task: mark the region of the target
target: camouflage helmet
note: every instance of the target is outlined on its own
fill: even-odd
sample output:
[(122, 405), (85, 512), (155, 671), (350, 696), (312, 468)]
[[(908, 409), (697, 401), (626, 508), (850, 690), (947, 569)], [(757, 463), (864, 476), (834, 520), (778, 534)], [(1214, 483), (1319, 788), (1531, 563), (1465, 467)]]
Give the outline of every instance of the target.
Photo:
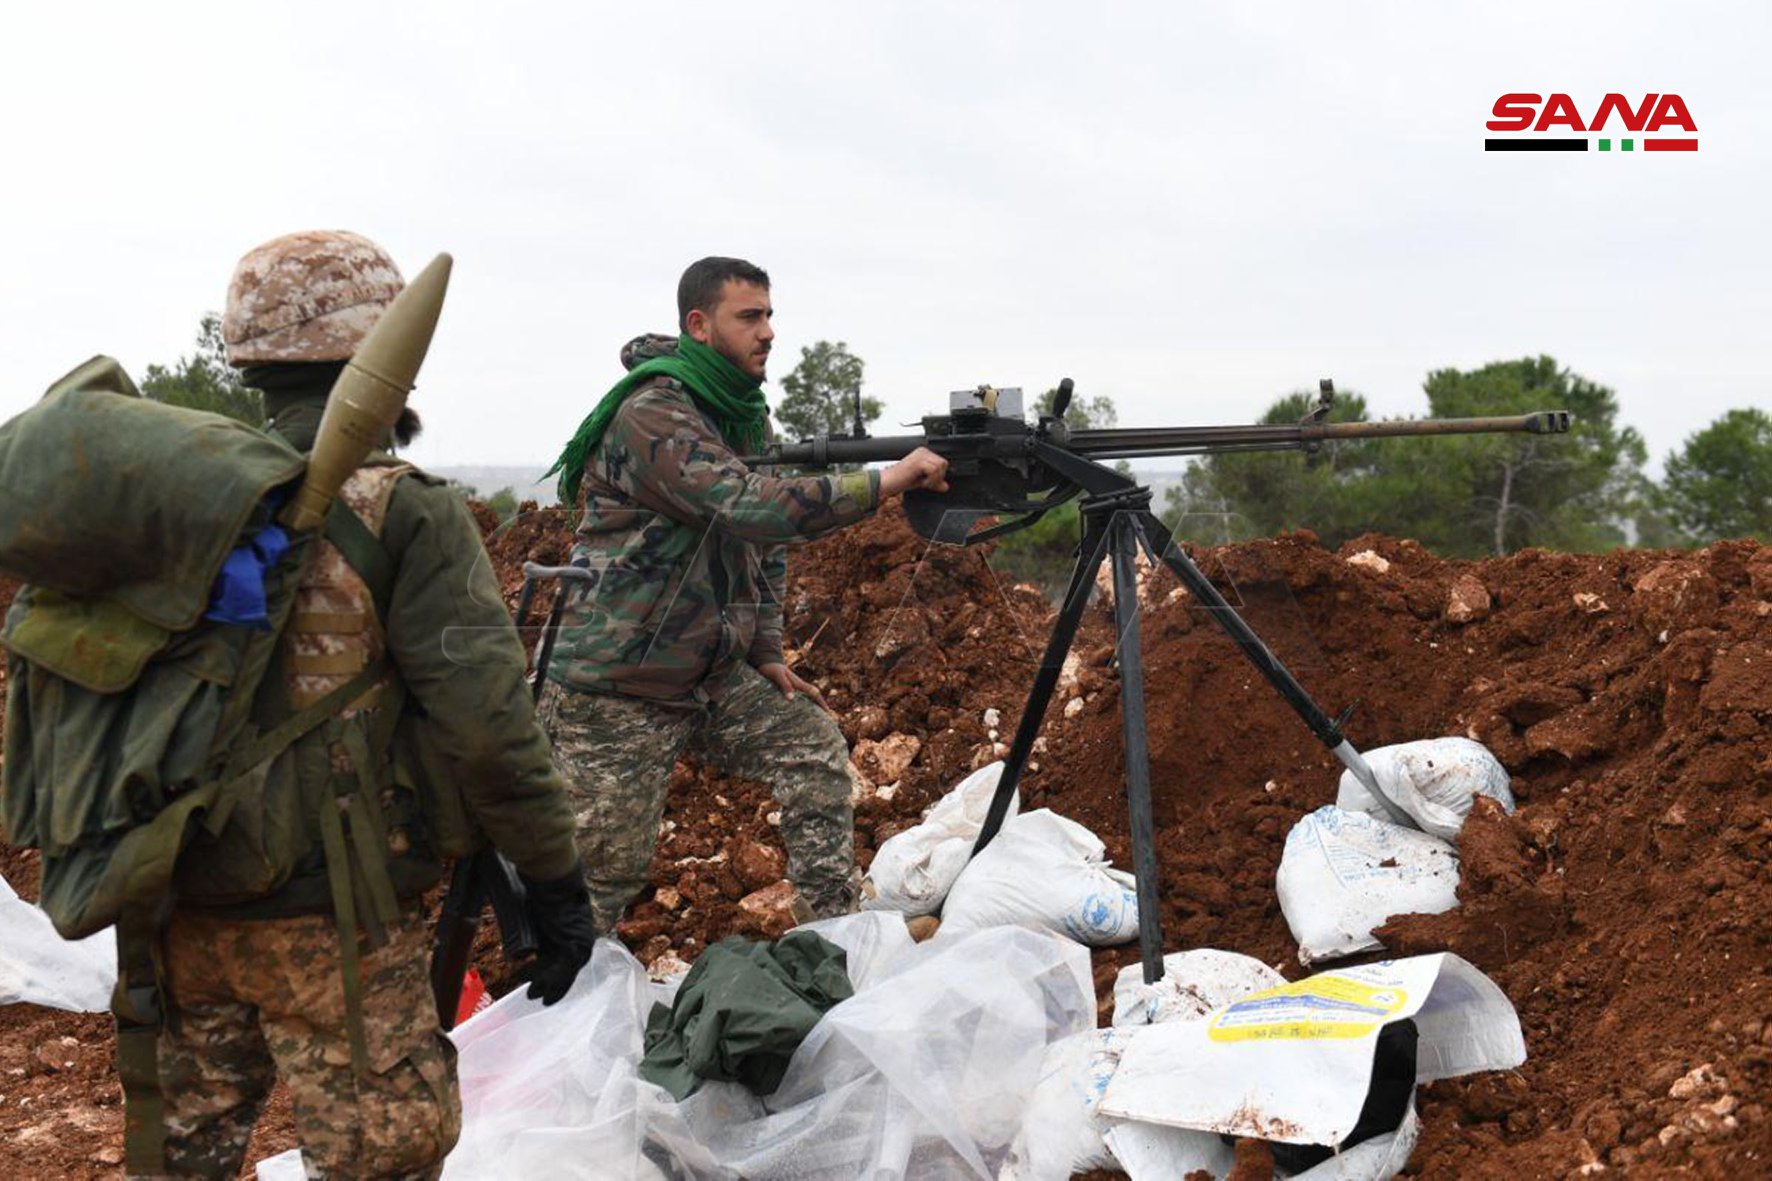
[(345, 231), (306, 231), (278, 237), (249, 251), (237, 264), (229, 285), (221, 328), (228, 362), (236, 367), (267, 362), (335, 361), (349, 359), (405, 282), (388, 253), (365, 237)]

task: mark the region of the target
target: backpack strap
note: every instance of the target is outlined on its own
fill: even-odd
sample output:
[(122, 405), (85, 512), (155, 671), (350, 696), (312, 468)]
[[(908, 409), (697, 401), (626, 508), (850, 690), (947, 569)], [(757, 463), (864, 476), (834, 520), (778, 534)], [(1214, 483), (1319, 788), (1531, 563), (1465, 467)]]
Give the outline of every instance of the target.
[(386, 619), (391, 602), (395, 572), (393, 562), (381, 540), (342, 499), (334, 499), (323, 526), (326, 539), (336, 547), (369, 588), (378, 619)]
[[(137, 844), (132, 875), (117, 926), (119, 976), (112, 1000), (118, 1036), (118, 1071), (124, 1093), (126, 1159), (130, 1173), (158, 1173), (164, 1170), (165, 1115), (157, 1062), (158, 1039), (164, 1024), (158, 934), (170, 912), (172, 870), (196, 820), (213, 833), (222, 830), (248, 775), (366, 691), (385, 671), (379, 663), (243, 747), (231, 764), (244, 768), (226, 779), (213, 779), (179, 797), (147, 824), (131, 831), (123, 840)], [(346, 979), (347, 1003), (358, 993), (352, 1037), (354, 1059), (361, 1044), (360, 983), (354, 972)], [(351, 968), (356, 968), (355, 927), (344, 954)]]

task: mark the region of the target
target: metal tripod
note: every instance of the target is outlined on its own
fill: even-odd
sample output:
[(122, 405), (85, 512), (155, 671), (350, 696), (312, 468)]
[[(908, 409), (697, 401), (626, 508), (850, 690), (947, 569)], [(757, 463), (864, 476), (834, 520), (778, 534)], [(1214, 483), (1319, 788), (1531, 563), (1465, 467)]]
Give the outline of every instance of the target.
[(1084, 531), (1066, 593), (1023, 711), (1000, 780), (972, 855), (984, 850), (1001, 827), (1083, 615), (1101, 563), (1111, 556), (1114, 617), (1116, 623), (1128, 801), (1143, 972), (1147, 984), (1163, 978), (1158, 876), (1152, 817), (1143, 675), (1135, 569), (1136, 554), (1141, 545), (1154, 566), (1159, 560), (1169, 568), (1309, 727), (1399, 823), (1407, 819), (1379, 787), (1367, 762), (1341, 733), (1347, 715), (1335, 720), (1324, 712), (1187, 555), (1173, 545), (1170, 532), (1150, 510), (1151, 491), (1125, 474), (1042, 441), (1034, 446), (1036, 457), (1087, 492), (1079, 505)]

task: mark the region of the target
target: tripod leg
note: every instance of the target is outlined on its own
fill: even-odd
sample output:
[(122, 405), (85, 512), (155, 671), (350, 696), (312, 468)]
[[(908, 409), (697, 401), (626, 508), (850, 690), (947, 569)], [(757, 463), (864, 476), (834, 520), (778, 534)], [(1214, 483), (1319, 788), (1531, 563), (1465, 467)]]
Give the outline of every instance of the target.
[(1163, 977), (1162, 945), (1157, 862), (1155, 855), (1138, 605), (1135, 570), (1138, 541), (1137, 526), (1128, 514), (1116, 511), (1111, 529), (1113, 584), (1128, 804), (1138, 908), (1139, 936), (1144, 982), (1151, 985)]
[(1169, 531), (1155, 515), (1146, 510), (1138, 514), (1138, 525), (1149, 548), (1173, 571), (1196, 600), (1209, 610), (1216, 621), (1315, 734), (1383, 806), (1393, 822), (1413, 828), (1414, 822), (1379, 786), (1368, 764), (1342, 733), (1337, 722), (1329, 717), (1190, 559), (1173, 543)]
[(975, 856), (989, 844), (1000, 829), (1035, 740), (1067, 654), (1077, 632), (1095, 576), (1107, 549), (1109, 531), (1098, 515), (1084, 515), (1085, 530), (1063, 604), (1054, 623), (1053, 630), (1022, 713), (1007, 760), (985, 820), (970, 856)]

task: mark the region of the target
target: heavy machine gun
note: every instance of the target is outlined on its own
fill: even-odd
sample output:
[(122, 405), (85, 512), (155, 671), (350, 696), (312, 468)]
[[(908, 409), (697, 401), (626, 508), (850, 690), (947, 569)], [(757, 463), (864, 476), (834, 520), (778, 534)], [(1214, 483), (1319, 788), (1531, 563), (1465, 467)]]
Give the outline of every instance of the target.
[[(1071, 430), (1065, 418), (1075, 387), (1068, 377), (1057, 388), (1052, 409), (1031, 424), (1024, 419), (1022, 390), (984, 386), (950, 394), (949, 413), (923, 417), (921, 435), (868, 437), (860, 418), (858, 394), (852, 433), (768, 446), (762, 455), (743, 458), (748, 465), (778, 465), (813, 468), (894, 461), (923, 446), (949, 460), (947, 494), (916, 490), (905, 496), (905, 510), (913, 528), (925, 538), (952, 544), (972, 544), (1027, 527), (1046, 512), (1093, 489), (1101, 460), (1283, 450), (1317, 451), (1328, 441), (1506, 432), (1552, 434), (1568, 432), (1571, 418), (1567, 411), (1542, 411), (1518, 416), (1339, 423), (1327, 421), (1335, 399), (1332, 380), (1320, 381), (1319, 401), (1298, 424)], [(986, 515), (1012, 518), (980, 532), (972, 532), (975, 522)]]
[(1572, 415), (1559, 409), (1512, 417), (1331, 423), (1333, 383), (1323, 380), (1317, 404), (1299, 424), (1091, 430), (1071, 430), (1064, 417), (1075, 387), (1068, 377), (1058, 386), (1051, 411), (1030, 425), (1023, 417), (1020, 390), (985, 387), (951, 394), (949, 414), (924, 417), (922, 434), (874, 438), (865, 435), (858, 400), (852, 435), (772, 445), (763, 454), (742, 459), (748, 465), (786, 465), (804, 468), (897, 460), (925, 446), (948, 459), (947, 493), (916, 490), (905, 495), (905, 511), (914, 530), (933, 541), (967, 546), (1025, 528), (1056, 507), (1079, 497), (1082, 533), (1076, 562), (973, 855), (993, 840), (1006, 815), (1103, 561), (1111, 559), (1129, 811), (1144, 979), (1151, 984), (1162, 977), (1162, 941), (1152, 819), (1135, 571), (1137, 551), (1168, 567), (1315, 734), (1400, 824), (1407, 815), (1383, 792), (1366, 760), (1342, 732), (1352, 709), (1333, 719), (1323, 711), (1172, 538), (1168, 529), (1150, 510), (1151, 490), (1103, 460), (1270, 450), (1314, 451), (1330, 440), (1510, 432), (1566, 434)]

